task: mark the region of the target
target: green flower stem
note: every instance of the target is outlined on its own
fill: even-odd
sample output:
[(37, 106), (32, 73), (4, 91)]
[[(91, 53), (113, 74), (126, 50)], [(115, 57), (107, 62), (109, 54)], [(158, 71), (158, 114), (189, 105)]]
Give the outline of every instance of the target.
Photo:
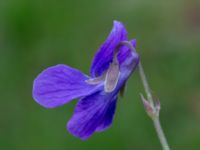
[[(154, 117), (150, 117), (152, 120), (156, 131), (159, 139), (162, 146), (163, 150), (170, 150), (168, 143), (163, 130), (161, 124), (160, 125), (159, 115), (154, 115)], [(144, 88), (147, 96), (147, 99), (154, 110), (156, 110), (156, 105), (155, 107), (151, 91), (148, 84), (147, 79), (145, 75), (144, 70), (141, 63), (139, 63), (139, 66), (138, 66), (141, 79), (143, 83)]]

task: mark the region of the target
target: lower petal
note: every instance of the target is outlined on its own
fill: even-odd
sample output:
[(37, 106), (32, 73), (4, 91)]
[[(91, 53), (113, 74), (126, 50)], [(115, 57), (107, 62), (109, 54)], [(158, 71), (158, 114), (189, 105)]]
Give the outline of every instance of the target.
[(95, 131), (97, 132), (101, 132), (105, 130), (111, 126), (112, 124), (112, 123), (114, 116), (116, 108), (117, 98), (111, 101), (113, 102), (110, 102), (109, 107), (108, 107), (103, 119), (102, 120), (102, 121), (98, 126)]
[(67, 127), (70, 133), (77, 137), (79, 137), (84, 140), (88, 138), (96, 131), (104, 130), (106, 128), (111, 124), (114, 113), (114, 111), (116, 103), (116, 97), (110, 94), (106, 94), (106, 96), (104, 92), (99, 92), (92, 95), (86, 97), (80, 100), (77, 105), (74, 114), (70, 120), (67, 125)]

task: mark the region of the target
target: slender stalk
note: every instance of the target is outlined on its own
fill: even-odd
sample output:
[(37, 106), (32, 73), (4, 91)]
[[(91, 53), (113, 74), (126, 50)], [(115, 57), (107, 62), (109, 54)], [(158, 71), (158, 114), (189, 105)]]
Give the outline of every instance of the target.
[[(155, 130), (156, 130), (159, 140), (162, 146), (163, 150), (170, 150), (168, 143), (163, 130), (161, 125), (160, 122), (159, 118), (160, 104), (154, 104), (154, 102), (150, 87), (149, 86), (146, 76), (144, 72), (144, 70), (142, 66), (141, 61), (138, 66), (140, 75), (144, 88), (145, 92), (147, 96), (147, 100), (148, 101), (144, 100), (143, 95), (142, 97), (145, 103), (146, 110), (153, 122)], [(119, 47), (123, 45), (125, 45), (131, 49), (131, 50), (135, 51), (135, 49), (129, 41), (122, 41), (121, 43), (120, 41)]]
[(152, 107), (153, 106), (154, 106), (153, 98), (151, 92), (147, 79), (145, 75), (144, 70), (142, 66), (141, 61), (138, 66), (140, 75), (144, 88), (145, 92), (146, 92), (147, 98), (149, 101)]
[(153, 119), (154, 126), (158, 135), (160, 142), (162, 146), (163, 150), (170, 150), (169, 145), (165, 136), (162, 128), (160, 122), (159, 117), (155, 118), (157, 119)]
[[(154, 117), (151, 117), (152, 120), (156, 131), (159, 139), (162, 146), (163, 150), (170, 150), (168, 143), (163, 130), (161, 124), (160, 125), (159, 115), (154, 115)], [(145, 75), (144, 70), (141, 63), (139, 63), (139, 66), (138, 66), (141, 79), (143, 83), (144, 88), (148, 99), (146, 100), (148, 100), (150, 104), (153, 108), (155, 110), (156, 105), (155, 107), (153, 100), (153, 99), (149, 85), (147, 81), (147, 79)]]

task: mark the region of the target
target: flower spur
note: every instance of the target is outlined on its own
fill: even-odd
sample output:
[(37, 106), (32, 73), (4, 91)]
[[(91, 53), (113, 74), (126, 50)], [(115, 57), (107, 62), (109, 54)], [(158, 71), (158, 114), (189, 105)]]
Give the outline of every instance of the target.
[[(46, 108), (53, 108), (64, 105), (74, 99), (80, 98), (76, 106), (75, 111), (72, 117), (67, 124), (67, 128), (70, 133), (75, 136), (79, 137), (83, 140), (87, 139), (95, 132), (105, 131), (104, 130), (111, 126), (114, 115), (115, 112), (118, 94), (120, 90), (122, 91), (125, 84), (131, 74), (135, 69), (139, 62), (139, 55), (128, 47), (121, 43), (128, 40), (127, 36), (127, 32), (124, 26), (121, 22), (115, 21), (112, 30), (106, 40), (102, 45), (95, 55), (90, 71), (90, 77), (84, 74), (80, 71), (70, 67), (62, 64), (51, 67), (48, 68), (38, 75), (34, 81), (33, 86), (33, 96), (34, 100), (42, 106)], [(136, 47), (136, 40), (134, 39), (130, 41), (130, 42), (134, 48)]]

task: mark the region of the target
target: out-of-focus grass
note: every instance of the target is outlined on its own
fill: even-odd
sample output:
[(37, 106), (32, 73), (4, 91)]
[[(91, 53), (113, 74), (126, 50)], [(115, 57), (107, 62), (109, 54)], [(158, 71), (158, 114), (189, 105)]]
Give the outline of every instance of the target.
[(126, 0), (122, 1), (106, 0), (97, 1), (59, 0), (56, 1), (34, 0), (5, 0), (0, 2), (0, 89), (1, 93), (0, 126), (0, 145), (1, 149), (23, 150), (57, 149), (61, 150), (67, 149), (71, 150), (86, 149), (113, 149), (117, 150), (126, 149), (153, 149), (161, 149), (151, 122), (144, 111), (139, 98), (139, 93), (143, 91), (138, 75), (137, 70), (129, 81), (127, 91), (125, 97), (119, 100), (116, 114), (112, 128), (103, 133), (95, 134), (92, 138), (87, 141), (83, 142), (72, 136), (66, 131), (65, 126), (67, 121), (71, 117), (76, 101), (60, 108), (47, 110), (36, 104), (32, 98), (32, 83), (37, 74), (49, 66), (61, 63), (66, 64), (79, 69), (88, 74), (92, 57), (96, 50), (105, 39), (111, 28), (113, 19), (123, 21), (129, 32), (129, 37), (138, 39), (138, 51), (141, 55), (141, 60), (143, 64), (155, 96), (159, 97), (162, 105), (161, 114), (161, 121), (172, 149), (181, 150), (196, 150), (200, 149), (199, 138), (200, 140), (200, 77), (200, 58), (200, 14), (199, 16), (200, 5), (198, 1), (192, 0), (159, 1), (155, 0), (150, 1), (140, 0)]

